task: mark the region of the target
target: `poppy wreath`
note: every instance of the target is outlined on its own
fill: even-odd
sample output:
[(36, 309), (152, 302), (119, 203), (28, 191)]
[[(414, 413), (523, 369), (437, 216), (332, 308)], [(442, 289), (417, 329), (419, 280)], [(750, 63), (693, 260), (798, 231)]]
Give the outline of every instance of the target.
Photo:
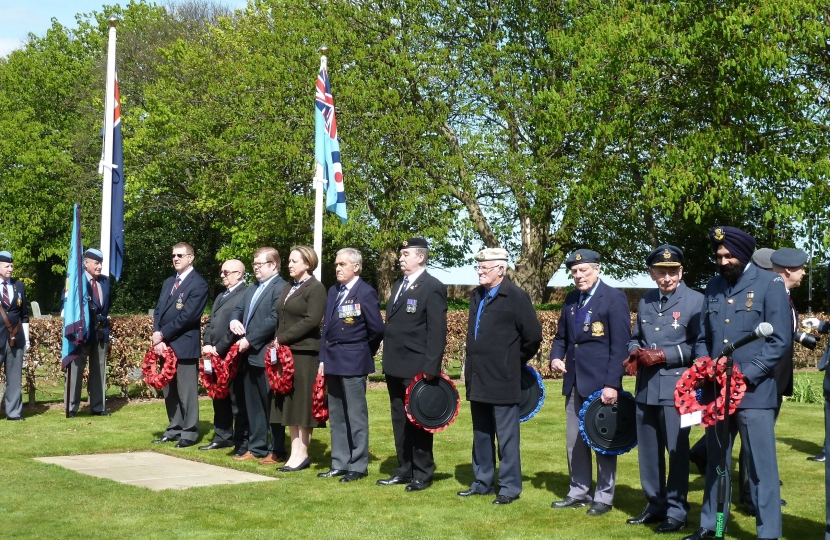
[[(208, 390), (208, 396), (214, 399), (223, 399), (228, 397), (230, 383), (235, 376), (238, 368), (238, 344), (234, 344), (224, 359), (216, 353), (207, 353), (202, 356), (203, 362), (199, 362), (199, 368), (202, 385)], [(210, 360), (212, 367), (212, 373), (208, 373), (204, 371), (204, 360)]]
[[(708, 357), (701, 357), (682, 374), (676, 385), (675, 392), (675, 407), (680, 415), (702, 411), (702, 419), (701, 423), (705, 426), (714, 426), (718, 420), (723, 420), (726, 400), (726, 358), (722, 357), (716, 362)], [(746, 392), (746, 382), (738, 366), (733, 364), (733, 374), (730, 386), (729, 407), (729, 414), (733, 415)], [(720, 389), (719, 396), (709, 404), (701, 404), (698, 399), (697, 390), (698, 385), (705, 381), (714, 381)]]
[[(157, 355), (152, 348), (145, 354), (142, 366), (142, 372), (145, 382), (150, 386), (158, 390), (162, 389), (170, 383), (175, 375), (177, 370), (177, 358), (171, 347), (167, 347), (163, 355)], [(160, 358), (164, 358), (164, 365), (160, 372), (157, 371), (158, 361)]]
[(270, 387), (276, 392), (280, 394), (286, 394), (291, 391), (293, 387), (294, 369), (294, 359), (289, 347), (279, 344), (276, 348), (277, 363), (273, 364), (269, 361), (274, 347), (273, 342), (267, 349), (266, 354), (265, 369)]
[(329, 418), (329, 414), (325, 380), (325, 376), (318, 373), (313, 389), (312, 396), (312, 416), (318, 423), (325, 423)]

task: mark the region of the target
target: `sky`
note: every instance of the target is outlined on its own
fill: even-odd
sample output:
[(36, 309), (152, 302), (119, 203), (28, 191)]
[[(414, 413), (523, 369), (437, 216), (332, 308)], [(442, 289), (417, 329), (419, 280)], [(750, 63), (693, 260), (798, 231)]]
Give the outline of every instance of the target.
[[(21, 48), (30, 32), (36, 35), (44, 35), (51, 26), (51, 19), (55, 18), (63, 25), (71, 28), (75, 27), (75, 14), (80, 13), (89, 13), (93, 11), (101, 11), (104, 3), (115, 5), (116, 1), (104, 2), (97, 0), (0, 0), (0, 56), (5, 56), (14, 49)], [(470, 264), (469, 266), (444, 270), (431, 267), (430, 272), (446, 284), (477, 284), (477, 277)], [(619, 281), (607, 277), (603, 279), (612, 286), (629, 287), (652, 287), (653, 283), (647, 275), (641, 275), (626, 281)], [(563, 268), (556, 273), (549, 284), (553, 286), (566, 286), (573, 282)], [(220, 0), (220, 3), (235, 9), (243, 7), (247, 2), (239, 0)], [(164, 1), (157, 3), (164, 4), (169, 2)]]

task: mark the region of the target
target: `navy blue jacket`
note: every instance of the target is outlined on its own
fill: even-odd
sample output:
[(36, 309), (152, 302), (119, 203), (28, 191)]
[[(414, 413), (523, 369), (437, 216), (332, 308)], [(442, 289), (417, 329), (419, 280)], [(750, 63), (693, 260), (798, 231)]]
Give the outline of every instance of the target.
[[(14, 290), (14, 298), (10, 299), (11, 305), (6, 313), (13, 331), (21, 322), (21, 324), (15, 335), (15, 339), (16, 347), (22, 348), (25, 344), (25, 337), (22, 323), (29, 323), (25, 284), (14, 278), (10, 278), (10, 282)], [(3, 320), (0, 317), (0, 348), (5, 348), (9, 338), (9, 333)]]
[[(164, 281), (157, 305), (154, 311), (154, 331), (160, 331), (165, 341), (173, 350), (178, 359), (195, 359), (201, 357), (201, 343), (200, 320), (208, 299), (208, 286), (204, 279), (193, 269), (181, 282), (173, 295), (170, 294), (175, 281), (175, 274)], [(176, 309), (180, 299), (182, 309)]]
[(374, 357), (383, 338), (384, 324), (381, 315), (378, 297), (376, 290), (359, 278), (343, 300), (341, 306), (360, 304), (360, 315), (341, 319), (335, 305), (338, 294), (339, 286), (332, 286), (329, 290), (323, 320), (322, 336), (319, 357), (324, 364), (325, 375), (354, 376), (366, 375), (375, 372)]
[(108, 318), (111, 303), (110, 286), (110, 282), (108, 277), (102, 275), (97, 278), (97, 281), (100, 285), (102, 295), (100, 303), (96, 302), (91, 285), (84, 273), (84, 280), (86, 283), (86, 292), (91, 311), (89, 324), (87, 329), (90, 342), (98, 342), (98, 332), (93, 320), (92, 311), (96, 313), (98, 321), (103, 329), (103, 343), (109, 342), (110, 326)]

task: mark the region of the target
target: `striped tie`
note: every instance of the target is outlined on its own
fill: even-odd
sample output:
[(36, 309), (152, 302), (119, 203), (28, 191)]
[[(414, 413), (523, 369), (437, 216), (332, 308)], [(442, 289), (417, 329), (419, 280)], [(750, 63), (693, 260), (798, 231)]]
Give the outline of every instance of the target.
[(397, 304), (402, 296), (403, 293), (407, 290), (408, 286), (408, 276), (405, 276), (402, 283), (395, 300), (393, 304), (393, 309)]
[(8, 293), (7, 287), (8, 283), (7, 281), (3, 281), (2, 288), (2, 301), (5, 308), (8, 309), (10, 308), (10, 299)]
[(177, 289), (181, 280), (178, 274), (175, 280), (174, 285), (171, 291), (170, 296), (172, 297), (175, 292)]

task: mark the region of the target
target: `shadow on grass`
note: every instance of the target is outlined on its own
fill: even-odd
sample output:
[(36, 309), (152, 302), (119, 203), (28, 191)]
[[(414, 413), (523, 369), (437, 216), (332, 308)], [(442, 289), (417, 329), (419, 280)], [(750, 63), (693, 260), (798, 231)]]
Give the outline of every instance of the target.
[(788, 445), (795, 451), (810, 456), (819, 454), (823, 449), (821, 445), (815, 442), (792, 438), (777, 438), (778, 441)]

